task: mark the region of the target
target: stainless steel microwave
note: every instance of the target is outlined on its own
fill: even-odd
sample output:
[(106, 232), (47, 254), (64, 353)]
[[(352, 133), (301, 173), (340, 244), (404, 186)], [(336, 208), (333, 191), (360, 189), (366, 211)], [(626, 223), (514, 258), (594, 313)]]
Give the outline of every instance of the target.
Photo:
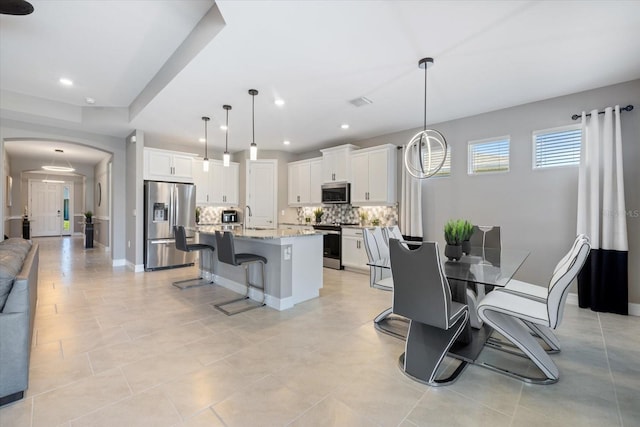
[(343, 183), (335, 183), (323, 184), (321, 187), (321, 200), (323, 204), (346, 204), (350, 203), (350, 184), (345, 182)]

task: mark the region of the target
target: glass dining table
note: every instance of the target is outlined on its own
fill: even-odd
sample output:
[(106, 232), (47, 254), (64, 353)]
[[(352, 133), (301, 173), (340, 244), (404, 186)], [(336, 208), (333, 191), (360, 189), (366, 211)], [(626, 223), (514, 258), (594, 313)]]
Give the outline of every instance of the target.
[[(450, 285), (453, 300), (462, 303), (467, 304), (466, 293), (467, 287), (485, 286), (486, 291), (490, 291), (496, 287), (505, 287), (531, 253), (527, 250), (506, 248), (498, 249), (492, 248), (472, 247), (469, 254), (463, 255), (461, 259), (456, 261), (449, 261), (444, 255), (444, 248), (441, 248), (440, 256), (443, 261), (444, 271)], [(492, 333), (492, 328), (485, 324), (479, 329), (471, 328), (468, 323), (464, 330), (450, 350), (450, 356), (469, 362), (474, 362)], [(406, 337), (409, 324), (396, 316), (387, 316), (373, 320), (376, 328), (391, 335), (402, 338)], [(384, 258), (368, 263), (369, 266), (391, 269), (391, 263), (389, 258)], [(410, 246), (421, 242), (407, 242)]]

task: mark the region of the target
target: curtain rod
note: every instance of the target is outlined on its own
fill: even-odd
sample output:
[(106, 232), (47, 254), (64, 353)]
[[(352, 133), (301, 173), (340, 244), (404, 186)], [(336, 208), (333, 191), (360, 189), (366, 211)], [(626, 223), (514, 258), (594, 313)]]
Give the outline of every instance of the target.
[[(620, 108), (620, 109), (621, 112), (626, 111), (628, 112), (633, 110), (635, 106), (631, 105), (626, 105), (628, 106)], [(572, 120), (576, 120), (580, 118), (581, 118), (581, 114), (575, 114), (571, 116)], [(598, 114), (604, 114), (604, 111), (599, 111)], [(591, 116), (591, 114), (589, 113), (585, 115), (587, 116)]]

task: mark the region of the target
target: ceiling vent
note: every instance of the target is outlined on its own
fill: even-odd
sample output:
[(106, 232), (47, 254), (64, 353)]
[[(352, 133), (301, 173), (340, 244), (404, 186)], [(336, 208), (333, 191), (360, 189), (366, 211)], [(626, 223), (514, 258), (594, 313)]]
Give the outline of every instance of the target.
[(373, 102), (373, 101), (366, 97), (362, 96), (349, 101), (351, 104), (357, 107), (360, 107), (374, 103)]

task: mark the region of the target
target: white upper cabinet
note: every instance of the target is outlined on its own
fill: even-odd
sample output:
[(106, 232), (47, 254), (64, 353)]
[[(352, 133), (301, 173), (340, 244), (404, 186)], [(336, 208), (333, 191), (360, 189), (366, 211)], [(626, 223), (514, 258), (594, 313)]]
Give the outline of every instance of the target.
[(288, 202), (289, 206), (301, 206), (313, 204), (319, 204), (321, 200), (321, 190), (322, 158), (312, 159), (288, 163)]
[(224, 167), (222, 162), (218, 160), (209, 160), (209, 172), (204, 172), (202, 167), (203, 159), (193, 159), (194, 182), (196, 185), (196, 204), (201, 205), (224, 206), (237, 206), (239, 201), (239, 164), (231, 162), (229, 167)]
[(396, 170), (397, 146), (390, 144), (354, 151), (351, 155), (351, 203), (356, 206), (377, 205), (393, 205), (397, 202), (396, 193)]
[(192, 163), (193, 157), (182, 153), (152, 148), (144, 148), (144, 170), (143, 174), (145, 180), (169, 181), (178, 182), (193, 182), (193, 178)]
[(205, 205), (209, 203), (210, 197), (211, 188), (209, 178), (209, 172), (203, 172), (203, 159), (192, 159), (193, 165), (192, 169), (193, 175), (193, 179), (196, 189), (196, 205)]
[(359, 147), (349, 144), (339, 146), (321, 150), (323, 156), (322, 159), (322, 177), (324, 183), (337, 182), (345, 182), (349, 180), (350, 172), (350, 153)]
[(222, 183), (223, 187), (222, 196), (222, 204), (230, 206), (238, 206), (239, 202), (239, 163), (230, 163), (229, 167), (222, 166), (223, 171), (222, 176)]
[(321, 186), (323, 181), (322, 178), (322, 166), (323, 162), (321, 157), (316, 159), (310, 159), (310, 204), (316, 205), (321, 203)]

